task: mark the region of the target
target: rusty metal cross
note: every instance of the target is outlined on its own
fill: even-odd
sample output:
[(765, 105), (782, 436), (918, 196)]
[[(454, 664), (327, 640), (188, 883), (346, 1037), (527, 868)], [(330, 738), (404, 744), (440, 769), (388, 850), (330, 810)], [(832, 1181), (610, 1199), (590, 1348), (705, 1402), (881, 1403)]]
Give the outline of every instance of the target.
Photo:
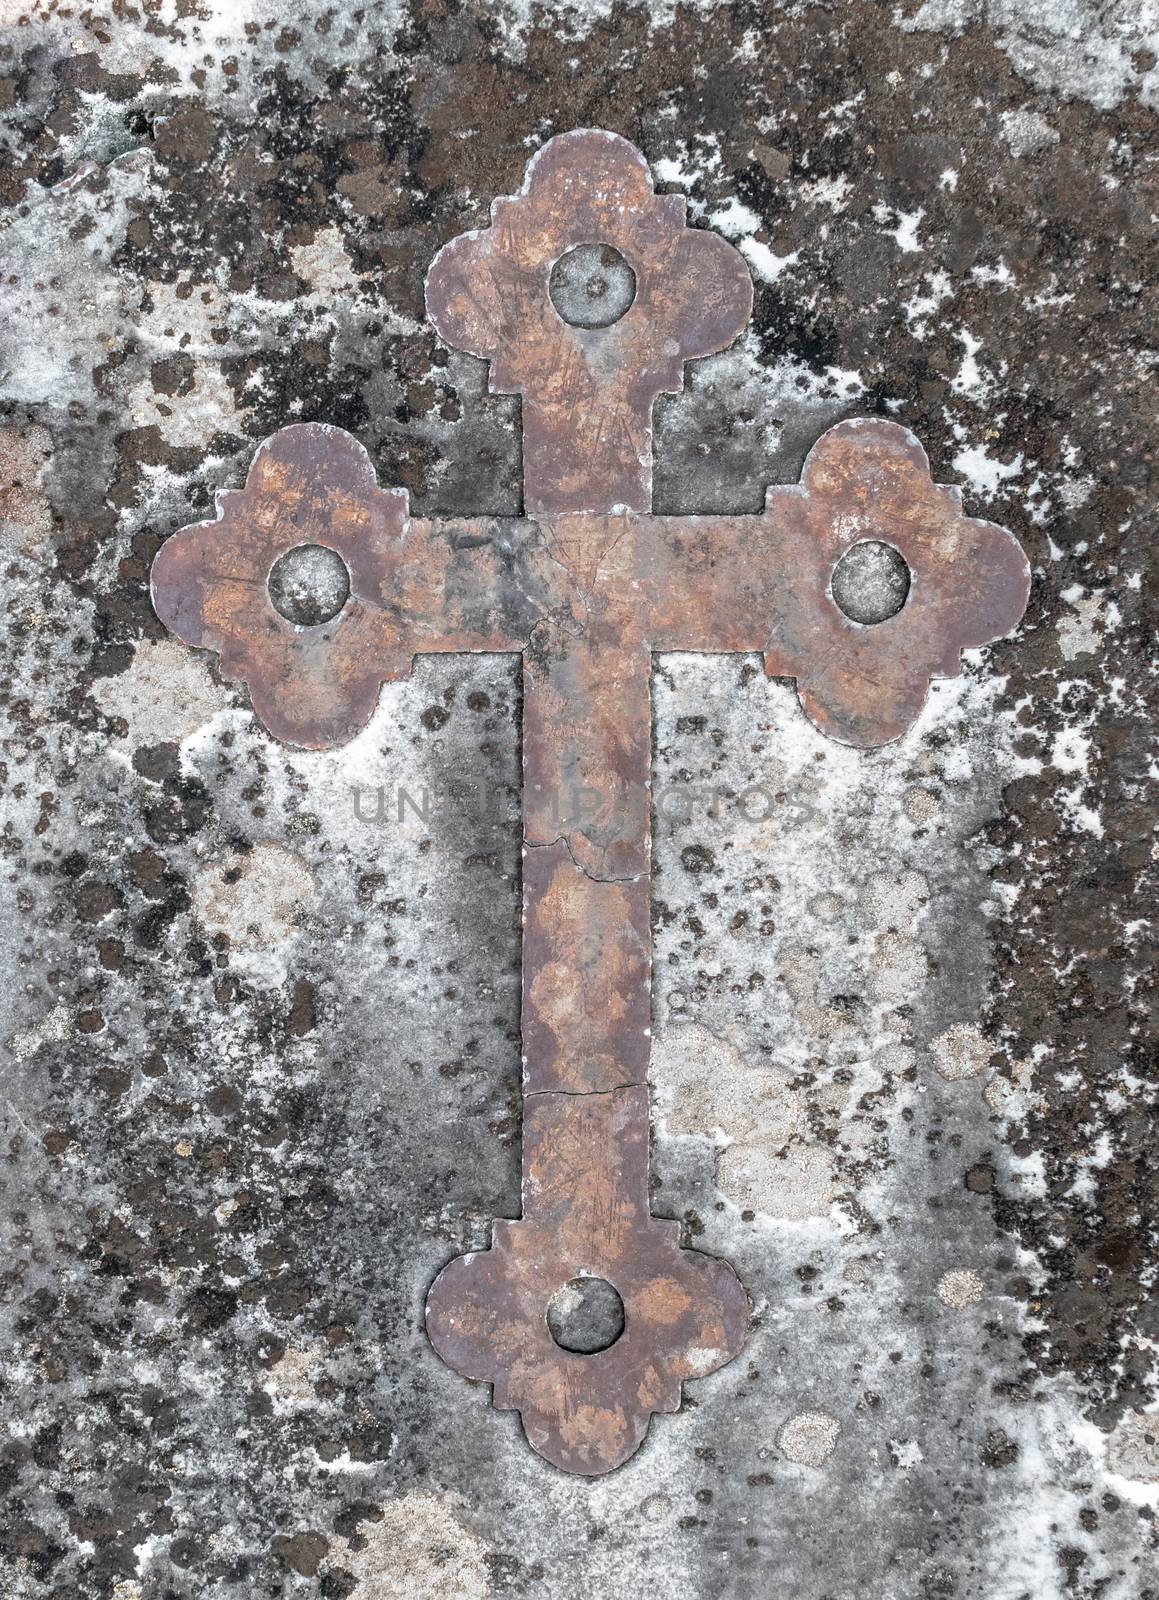
[[(247, 682), (256, 714), (276, 738), (313, 749), (346, 741), (372, 716), (382, 682), (407, 676), (416, 652), (520, 652), (524, 666), (523, 1217), (495, 1222), (491, 1249), (451, 1260), (429, 1290), (425, 1322), (434, 1348), (460, 1374), (492, 1383), (495, 1407), (518, 1410), (533, 1448), (561, 1468), (593, 1476), (619, 1465), (639, 1447), (653, 1413), (679, 1409), (683, 1381), (712, 1372), (740, 1352), (749, 1322), (746, 1294), (729, 1264), (680, 1245), (678, 1224), (649, 1210), (650, 848), (650, 671), (653, 651), (761, 652), (768, 674), (795, 678), (804, 711), (828, 736), (866, 748), (900, 736), (921, 709), (931, 677), (958, 673), (962, 648), (984, 645), (1015, 626), (1028, 598), (1029, 568), (1018, 542), (999, 526), (963, 516), (959, 491), (934, 484), (918, 440), (894, 422), (858, 418), (829, 429), (810, 452), (799, 485), (770, 488), (761, 515), (653, 516), (651, 509), (651, 416), (657, 395), (682, 389), (684, 361), (726, 348), (748, 322), (753, 288), (742, 258), (722, 237), (686, 226), (684, 199), (654, 193), (644, 157), (618, 135), (585, 129), (551, 139), (531, 161), (520, 194), (493, 202), (490, 227), (457, 237), (435, 258), (426, 287), (429, 315), (445, 343), (489, 360), (491, 390), (522, 396), (525, 513), (521, 518), (411, 519), (405, 492), (380, 488), (365, 450), (345, 432), (318, 423), (284, 428), (258, 449), (243, 490), (221, 493), (217, 520), (182, 529), (164, 544), (153, 567), (153, 601), (162, 620), (188, 644), (219, 651), (223, 675)], [(296, 623), (274, 606), (268, 581), (278, 561), (301, 545), (337, 553), (347, 569), (349, 594), (330, 621)], [(547, 1308), (561, 1289), (598, 1280), (611, 1285), (623, 1307), (622, 1333), (600, 1351), (557, 1343)], [(893, 615), (860, 621), (839, 603), (842, 563), (883, 548), (903, 575)], [(590, 796), (584, 818), (561, 816), (560, 797)]]

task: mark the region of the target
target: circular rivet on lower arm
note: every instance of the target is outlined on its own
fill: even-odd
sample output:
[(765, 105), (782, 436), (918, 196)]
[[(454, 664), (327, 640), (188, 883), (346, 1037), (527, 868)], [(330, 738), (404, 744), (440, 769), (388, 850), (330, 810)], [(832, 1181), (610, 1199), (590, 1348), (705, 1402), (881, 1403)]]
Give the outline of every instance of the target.
[(605, 1279), (593, 1276), (576, 1278), (563, 1285), (552, 1297), (547, 1308), (548, 1327), (554, 1341), (562, 1349), (583, 1354), (591, 1354), (610, 1348), (622, 1335), (625, 1324), (624, 1304), (617, 1290)]

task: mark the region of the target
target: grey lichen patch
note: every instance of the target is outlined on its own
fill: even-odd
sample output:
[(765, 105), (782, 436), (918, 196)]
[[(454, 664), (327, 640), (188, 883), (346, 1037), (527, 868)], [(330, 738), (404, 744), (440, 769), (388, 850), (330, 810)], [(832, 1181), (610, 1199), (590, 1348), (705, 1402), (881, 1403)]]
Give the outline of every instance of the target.
[(262, 843), (244, 855), (206, 865), (195, 878), (193, 889), (194, 916), (209, 935), (223, 934), (234, 949), (242, 951), (268, 950), (285, 943), (301, 931), (303, 920), (314, 905), (318, 894), (317, 879), (301, 857), (275, 843)]
[(835, 1197), (832, 1159), (826, 1149), (797, 1139), (780, 1150), (759, 1139), (734, 1143), (722, 1152), (716, 1161), (719, 1186), (737, 1205), (789, 1223), (827, 1215)]
[(791, 1000), (795, 1016), (802, 1030), (813, 1039), (836, 1040), (852, 1038), (857, 1033), (857, 1021), (846, 1008), (821, 998), (824, 964), (818, 951), (811, 949), (789, 949), (784, 956), (781, 976), (785, 989)]
[(870, 992), (877, 1001), (892, 1006), (904, 1004), (925, 981), (929, 972), (929, 963), (923, 942), (910, 932), (928, 904), (929, 884), (925, 876), (916, 870), (906, 869), (899, 872), (878, 871), (872, 874), (862, 892), (862, 906), (875, 930), (875, 960), (869, 983)]
[(911, 1045), (897, 1039), (889, 1039), (874, 1050), (873, 1061), (875, 1066), (884, 1077), (901, 1079), (911, 1077), (917, 1060), (917, 1054)]
[(207, 363), (181, 388), (158, 387), (171, 381), (162, 375), (163, 361), (155, 365), (148, 383), (142, 383), (126, 395), (136, 427), (145, 430), (155, 429), (159, 442), (176, 450), (205, 447), (220, 433), (241, 433), (244, 429), (244, 412), (236, 406), (233, 392), (224, 374), (217, 366)]
[(993, 1046), (976, 1024), (960, 1022), (954, 1024), (932, 1040), (929, 1047), (938, 1073), (947, 1081), (956, 1082), (975, 1077), (981, 1074), (989, 1064)]
[(794, 1088), (788, 1075), (774, 1064), (751, 1063), (737, 1048), (696, 1023), (672, 1025), (654, 1040), (650, 1072), (657, 1092), (664, 1130), (671, 1135), (700, 1135), (718, 1139), (724, 1146), (717, 1155), (716, 1172), (720, 1190), (738, 1206), (789, 1222), (826, 1214), (833, 1199), (833, 1163), (827, 1150), (811, 1141), (806, 1097)]
[(889, 1454), (892, 1465), (901, 1472), (908, 1473), (921, 1465), (925, 1459), (925, 1454), (919, 1442), (913, 1438), (889, 1438), (888, 1443)]
[(678, 1135), (724, 1133), (729, 1139), (765, 1138), (782, 1145), (805, 1130), (802, 1100), (792, 1089), (790, 1077), (775, 1066), (750, 1063), (737, 1048), (697, 1023), (672, 1026), (657, 1036), (652, 1049), (651, 1076), (659, 1098), (666, 1131)]
[(395, 1600), (404, 1594), (410, 1600), (486, 1600), (492, 1592), (487, 1563), (490, 1546), (467, 1526), (455, 1497), (426, 1490), (417, 1490), (384, 1504), (379, 1517), (361, 1523), (356, 1537), (330, 1555), (330, 1566), (354, 1579), (354, 1588), (342, 1590), (350, 1600)]
[(1112, 108), (1127, 96), (1138, 96), (1141, 103), (1153, 109), (1159, 101), (1159, 72), (1156, 67), (1154, 23), (1149, 14), (1114, 5), (1088, 4), (1080, 0), (1044, 10), (1032, 0), (1009, 0), (999, 7), (987, 0), (925, 0), (901, 25), (909, 29), (937, 29), (955, 34), (986, 18), (995, 27), (997, 44), (1007, 55), (1014, 70), (1040, 90), (1057, 92), (1061, 97), (1079, 97), (1102, 109)]
[(1135, 1411), (1124, 1416), (1112, 1433), (1107, 1443), (1107, 1466), (1110, 1471), (1130, 1480), (1146, 1484), (1159, 1483), (1159, 1415)]
[(52, 436), (45, 427), (31, 426), (0, 428), (0, 546), (11, 553), (45, 556), (53, 524), (51, 505), (43, 487), (46, 468), (52, 456)]
[(1105, 636), (1107, 620), (1107, 595), (1100, 593), (1075, 595), (1071, 599), (1071, 609), (1059, 616), (1056, 623), (1060, 653), (1069, 662), (1083, 656), (1094, 655)]
[(1014, 157), (1032, 156), (1058, 143), (1060, 137), (1058, 132), (1043, 115), (1030, 106), (1002, 112), (1000, 119), (1002, 135)]
[(823, 891), (814, 895), (808, 902), (808, 911), (823, 924), (835, 924), (841, 916), (844, 908), (844, 903), (840, 896), (830, 891)]
[(937, 1295), (944, 1305), (953, 1309), (960, 1310), (978, 1302), (984, 1293), (984, 1282), (977, 1272), (970, 1268), (952, 1268), (943, 1273), (937, 1284)]
[(307, 284), (309, 300), (321, 305), (345, 306), (360, 292), (361, 278), (347, 249), (342, 229), (335, 225), (317, 228), (310, 242), (291, 245), (288, 251), (295, 275)]
[(1011, 1122), (1023, 1123), (1030, 1115), (1042, 1112), (1046, 1105), (1045, 1097), (1035, 1089), (1035, 1072), (1033, 1061), (1020, 1061), (1007, 1064), (1004, 1072), (996, 1072), (988, 1080), (983, 1090), (983, 1098), (990, 1112), (995, 1116)]
[(639, 1515), (647, 1521), (655, 1523), (663, 1522), (671, 1516), (673, 1508), (671, 1499), (668, 1495), (661, 1493), (656, 1493), (648, 1496), (639, 1504)]
[(260, 323), (246, 302), (230, 294), (220, 281), (183, 274), (180, 283), (151, 282), (137, 323), (151, 360), (111, 374), (108, 382), (122, 400), (137, 430), (154, 430), (162, 454), (176, 464), (183, 450), (206, 448), (216, 439), (246, 433), (249, 408), (231, 381), (223, 358), (233, 356), (260, 337)]
[(317, 1383), (324, 1375), (324, 1362), (331, 1349), (324, 1341), (318, 1340), (302, 1346), (288, 1347), (277, 1360), (270, 1364), (262, 1379), (262, 1387), (274, 1402), (292, 1406), (304, 1406), (317, 1403)]
[(847, 1260), (842, 1269), (842, 1279), (847, 1283), (858, 1286), (864, 1286), (870, 1283), (874, 1277), (875, 1263), (867, 1256), (854, 1256)]
[(5, 395), (24, 404), (85, 405), (97, 400), (96, 376), (116, 346), (116, 334), (140, 307), (144, 287), (132, 276), (116, 272), (112, 257), (123, 245), (132, 216), (132, 204), (145, 198), (157, 173), (147, 152), (134, 151), (111, 162), (96, 185), (102, 196), (96, 205), (89, 184), (63, 185), (52, 190), (28, 213), (14, 218), (0, 246), (0, 266), (8, 292), (0, 325), (7, 350), (20, 349), (24, 355), (18, 363), (7, 362), (0, 384)]
[(783, 1424), (777, 1435), (777, 1446), (787, 1459), (797, 1464), (815, 1468), (821, 1467), (833, 1453), (841, 1432), (841, 1424), (836, 1418), (822, 1411), (808, 1410), (794, 1415)]
[(908, 930), (929, 903), (929, 883), (925, 875), (913, 869), (905, 869), (899, 872), (875, 871), (870, 875), (862, 892), (862, 903), (873, 927), (885, 930)]
[(875, 966), (870, 978), (870, 991), (874, 998), (886, 1005), (899, 1005), (905, 1003), (924, 982), (929, 974), (929, 963), (924, 946), (918, 938), (890, 931), (877, 934)]
[(936, 821), (942, 810), (937, 795), (929, 788), (917, 784), (906, 789), (902, 798), (902, 807), (907, 818), (916, 826), (926, 827)]
[(62, 1002), (56, 1005), (36, 1023), (13, 1034), (8, 1042), (8, 1048), (17, 1059), (23, 1061), (31, 1057), (46, 1044), (63, 1042), (73, 1034), (74, 1019), (70, 1008)]
[(113, 744), (122, 751), (181, 741), (201, 728), (230, 703), (225, 693), (213, 682), (206, 662), (174, 639), (140, 642), (126, 671), (94, 680), (91, 693), (102, 713), (113, 722)]

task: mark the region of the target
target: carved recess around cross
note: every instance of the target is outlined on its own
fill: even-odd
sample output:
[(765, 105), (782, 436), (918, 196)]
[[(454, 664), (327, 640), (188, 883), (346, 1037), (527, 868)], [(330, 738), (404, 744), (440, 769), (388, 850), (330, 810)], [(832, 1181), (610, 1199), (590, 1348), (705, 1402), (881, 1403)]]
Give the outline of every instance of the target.
[[(1025, 609), (1030, 571), (1018, 542), (999, 526), (963, 516), (959, 491), (933, 483), (921, 444), (897, 423), (851, 419), (825, 432), (808, 456), (799, 485), (770, 487), (760, 516), (651, 515), (651, 414), (657, 394), (682, 388), (684, 361), (725, 348), (747, 324), (753, 291), (743, 260), (723, 238), (685, 225), (684, 199), (654, 194), (644, 157), (619, 136), (590, 129), (555, 137), (531, 161), (521, 194), (494, 202), (491, 226), (456, 238), (435, 259), (426, 288), (430, 316), (445, 342), (490, 360), (491, 388), (523, 396), (525, 516), (411, 519), (403, 491), (380, 488), (362, 445), (322, 423), (285, 427), (259, 448), (243, 490), (220, 494), (218, 520), (179, 530), (155, 558), (152, 593), (159, 617), (187, 643), (219, 652), (223, 675), (247, 683), (256, 715), (278, 739), (313, 749), (349, 740), (372, 716), (382, 682), (406, 676), (417, 652), (519, 652), (524, 676), (523, 1218), (495, 1222), (492, 1248), (451, 1261), (429, 1290), (426, 1325), (433, 1347), (462, 1375), (491, 1383), (496, 1407), (519, 1410), (530, 1444), (556, 1466), (593, 1476), (621, 1464), (641, 1445), (653, 1412), (679, 1409), (682, 1383), (721, 1367), (741, 1350), (749, 1321), (746, 1294), (729, 1264), (679, 1245), (677, 1223), (651, 1217), (648, 1204), (650, 959), (650, 670), (653, 651), (761, 652), (768, 674), (794, 677), (804, 711), (830, 737), (865, 748), (897, 738), (919, 714), (931, 677), (957, 674), (961, 653), (1012, 630)], [(280, 562), (301, 546), (343, 562), (340, 608), (329, 620), (290, 621), (270, 595)], [(568, 1285), (610, 1284), (623, 1308), (622, 1330), (601, 1350), (559, 1340), (549, 1310)], [(839, 602), (844, 566), (879, 553), (893, 561), (897, 601), (881, 621), (858, 621)], [(582, 825), (559, 822), (560, 795), (593, 796)]]

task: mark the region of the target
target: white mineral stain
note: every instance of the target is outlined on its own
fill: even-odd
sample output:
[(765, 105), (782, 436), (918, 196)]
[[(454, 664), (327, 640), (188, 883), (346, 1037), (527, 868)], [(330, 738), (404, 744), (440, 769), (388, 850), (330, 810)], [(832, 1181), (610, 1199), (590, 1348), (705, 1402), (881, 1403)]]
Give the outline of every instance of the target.
[(954, 292), (950, 279), (944, 271), (938, 270), (925, 275), (922, 281), (923, 287), (917, 290), (902, 305), (911, 335), (922, 341), (928, 332), (931, 319), (938, 311), (943, 301), (953, 298)]
[(760, 228), (762, 223), (761, 217), (733, 196), (725, 204), (709, 215), (708, 220), (712, 228), (733, 239), (746, 235), (752, 234)]
[(892, 237), (901, 253), (918, 253), (924, 248), (918, 239), (918, 230), (925, 213), (925, 209), (920, 207), (910, 212), (901, 211), (879, 203), (873, 207), (873, 217), (883, 232)]
[(144, 151), (132, 151), (113, 160), (103, 169), (107, 195), (98, 209), (80, 185), (54, 188), (24, 215), (15, 214), (0, 245), (0, 270), (10, 288), (0, 312), (0, 346), (21, 352), (19, 361), (0, 363), (0, 397), (24, 403), (63, 407), (74, 400), (86, 405), (96, 399), (93, 372), (105, 362), (116, 340), (109, 331), (136, 320), (142, 292), (129, 275), (117, 272), (110, 259), (122, 244), (132, 214), (131, 202), (148, 205), (152, 158)]
[(964, 353), (956, 373), (951, 380), (951, 390), (957, 395), (968, 398), (977, 403), (985, 403), (994, 389), (994, 380), (991, 374), (980, 366), (977, 358), (982, 343), (967, 329), (961, 328), (956, 336), (963, 347)]
[(925, 1460), (924, 1454), (916, 1439), (906, 1439), (898, 1440), (890, 1439), (889, 1444), (891, 1452), (897, 1467), (904, 1472), (910, 1471)]
[(835, 211), (845, 210), (848, 198), (852, 191), (852, 186), (846, 174), (838, 174), (798, 185), (797, 192), (798, 198), (805, 203), (824, 205)]
[(768, 244), (748, 236), (740, 242), (739, 248), (754, 271), (763, 281), (773, 283), (787, 270), (799, 261), (799, 251), (792, 251), (783, 256), (778, 255)]
[(994, 497), (1003, 483), (1018, 476), (1023, 470), (1023, 456), (1020, 452), (1011, 462), (1005, 463), (990, 456), (983, 445), (967, 445), (952, 458), (953, 471), (966, 480), (971, 492), (982, 498)]
[[(142, 378), (128, 389), (125, 397), (136, 427), (156, 427), (165, 442), (178, 447), (206, 447), (218, 433), (245, 433), (246, 409), (240, 408), (220, 362), (236, 343), (241, 322), (250, 320), (241, 303), (211, 282), (186, 279), (174, 284), (155, 282), (148, 283), (147, 306), (136, 318), (135, 333), (150, 358)], [(194, 358), (186, 380), (170, 386), (160, 379), (160, 369), (177, 359)]]
[(206, 447), (217, 434), (243, 432), (245, 413), (236, 407), (234, 393), (220, 366), (205, 361), (199, 365), (186, 392), (172, 394), (158, 393), (149, 378), (129, 391), (128, 401), (135, 426), (139, 428), (156, 427), (164, 441), (175, 447)]

